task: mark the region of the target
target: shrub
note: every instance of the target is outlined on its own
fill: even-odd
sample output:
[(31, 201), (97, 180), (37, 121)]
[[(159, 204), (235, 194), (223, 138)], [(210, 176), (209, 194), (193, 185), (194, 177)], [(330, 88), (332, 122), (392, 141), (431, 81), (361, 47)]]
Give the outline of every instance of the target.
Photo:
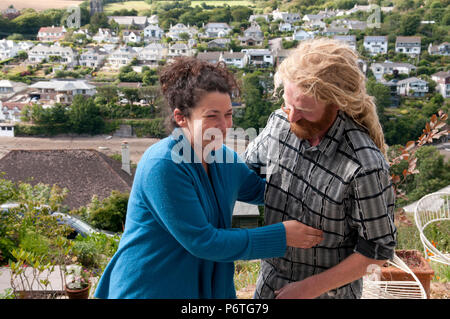
[[(89, 215), (89, 221), (94, 227), (107, 230), (114, 232), (123, 232), (123, 227), (124, 227), (127, 208), (129, 195), (128, 193), (121, 193), (117, 191), (112, 191), (111, 195), (95, 205), (92, 208)], [(96, 200), (94, 197), (93, 202)]]

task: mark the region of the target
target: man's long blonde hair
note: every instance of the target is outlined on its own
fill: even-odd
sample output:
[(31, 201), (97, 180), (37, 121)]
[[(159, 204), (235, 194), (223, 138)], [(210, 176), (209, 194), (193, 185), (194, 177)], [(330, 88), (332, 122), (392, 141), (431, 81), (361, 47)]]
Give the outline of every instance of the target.
[(366, 91), (366, 80), (365, 76), (358, 66), (358, 55), (347, 45), (339, 41), (327, 38), (319, 38), (301, 42), (280, 65), (275, 76), (275, 88), (279, 87), (285, 79), (297, 85), (303, 93), (314, 97), (318, 100), (330, 104), (335, 104), (356, 122), (367, 130), (372, 140), (386, 157), (387, 146), (384, 140), (384, 136), (376, 110), (376, 106), (373, 97), (368, 95)]

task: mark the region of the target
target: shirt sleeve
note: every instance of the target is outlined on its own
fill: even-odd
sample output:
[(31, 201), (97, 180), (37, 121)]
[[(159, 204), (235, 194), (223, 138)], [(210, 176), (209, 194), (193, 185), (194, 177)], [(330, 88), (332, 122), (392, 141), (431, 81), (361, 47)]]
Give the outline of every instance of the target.
[(155, 159), (146, 169), (142, 170), (142, 183), (137, 186), (143, 200), (147, 205), (151, 213), (183, 247), (193, 255), (199, 258), (223, 262), (232, 261), (240, 259), (254, 259), (284, 256), (286, 248), (286, 237), (284, 227), (282, 223), (251, 229), (224, 229), (216, 228), (208, 222), (206, 215), (196, 191), (196, 185), (183, 166), (168, 160)]
[(383, 169), (376, 169), (374, 170), (361, 172), (355, 176), (352, 184), (353, 196), (355, 197), (349, 200), (353, 201), (352, 208), (352, 226), (356, 228), (358, 232), (358, 239), (354, 251), (372, 259), (382, 260), (391, 259), (393, 256), (396, 243), (396, 228), (394, 224), (394, 192), (390, 177), (387, 171)]
[(268, 156), (268, 145), (270, 137), (271, 125), (273, 119), (274, 113), (272, 113), (268, 120), (267, 124), (263, 130), (254, 140), (250, 142), (246, 150), (243, 155), (243, 158), (247, 165), (249, 167), (253, 170), (260, 176), (265, 176), (265, 167), (267, 166)]

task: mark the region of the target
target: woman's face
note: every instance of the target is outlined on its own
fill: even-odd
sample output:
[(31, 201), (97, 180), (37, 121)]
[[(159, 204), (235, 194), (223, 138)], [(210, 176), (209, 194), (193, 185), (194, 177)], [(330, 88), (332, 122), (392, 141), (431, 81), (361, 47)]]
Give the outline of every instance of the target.
[(232, 125), (232, 110), (230, 97), (227, 93), (213, 92), (207, 92), (192, 110), (190, 116), (185, 118), (184, 123), (177, 123), (186, 130), (187, 130), (191, 138), (191, 144), (198, 148), (201, 145), (202, 150), (207, 148), (211, 151), (221, 148), (226, 136), (227, 131)]

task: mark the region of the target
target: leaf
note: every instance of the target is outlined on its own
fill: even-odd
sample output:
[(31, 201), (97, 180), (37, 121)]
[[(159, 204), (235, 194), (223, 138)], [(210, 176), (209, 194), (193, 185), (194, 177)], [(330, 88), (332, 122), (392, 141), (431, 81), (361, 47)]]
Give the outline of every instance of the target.
[(413, 141), (409, 141), (406, 145), (406, 146), (405, 150), (408, 151), (412, 149), (415, 145), (415, 142)]
[(402, 173), (405, 178), (406, 178), (408, 172), (405, 168)]
[(398, 175), (394, 175), (392, 176), (393, 182), (394, 183), (396, 184), (400, 182), (400, 177)]

